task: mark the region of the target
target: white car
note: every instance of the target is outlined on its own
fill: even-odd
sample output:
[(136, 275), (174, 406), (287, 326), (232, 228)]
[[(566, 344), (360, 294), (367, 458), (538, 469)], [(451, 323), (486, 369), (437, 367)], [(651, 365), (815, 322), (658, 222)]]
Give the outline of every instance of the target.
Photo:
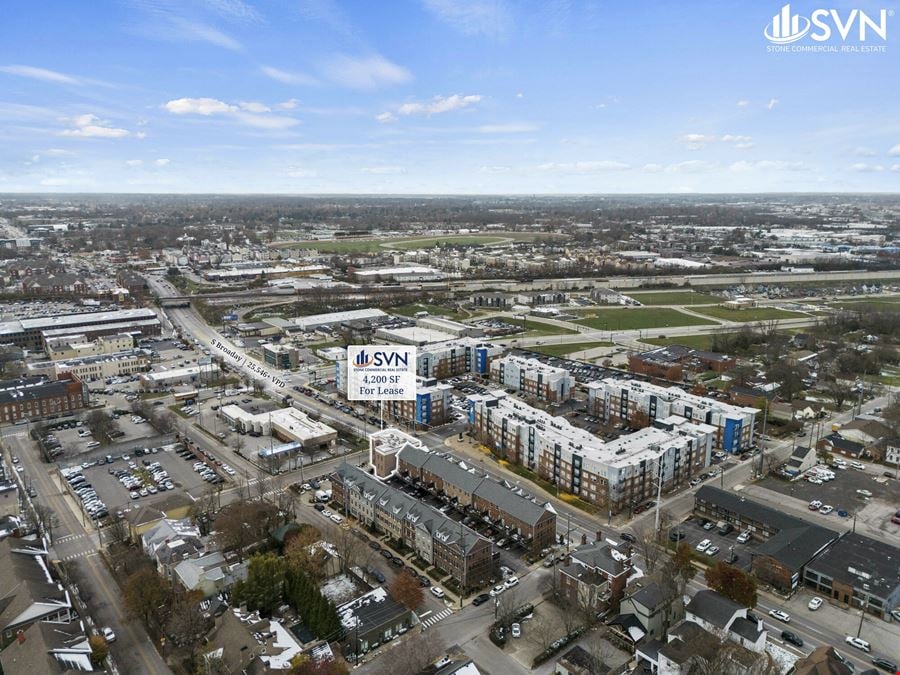
[(521, 625), (518, 623), (513, 623), (511, 626), (511, 634), (513, 638), (521, 638)]
[(700, 552), (704, 552), (711, 546), (712, 542), (708, 539), (704, 539), (695, 546), (696, 550)]
[(518, 584), (519, 582), (518, 578), (515, 576), (509, 576), (505, 581), (505, 587), (510, 588)]
[(503, 593), (506, 589), (506, 586), (503, 584), (499, 584), (492, 588), (489, 593), (491, 597), (496, 597)]
[(333, 515), (331, 511), (327, 509), (326, 509), (321, 512), (324, 517), (329, 518)]
[(872, 492), (869, 491), (864, 489), (859, 489), (855, 491), (858, 493), (857, 494), (867, 498), (872, 497)]
[(871, 651), (871, 647), (868, 642), (860, 638), (853, 636), (846, 636), (845, 641), (852, 646), (863, 651), (867, 652), (867, 653)]
[(109, 627), (103, 627), (101, 631), (103, 636), (107, 643), (110, 643), (116, 641), (116, 635), (114, 631)]
[(339, 524), (343, 522), (343, 517), (337, 514), (332, 514), (330, 517), (332, 521)]
[(865, 471), (866, 467), (865, 465), (859, 462), (852, 462), (851, 461), (850, 466), (856, 470)]
[(826, 515), (832, 512), (834, 508), (830, 505), (824, 505), (819, 509), (819, 513)]
[(443, 590), (439, 587), (434, 586), (431, 588), (431, 592), (435, 597), (440, 598), (444, 598), (445, 594)]
[(808, 606), (808, 610), (814, 611), (821, 607), (824, 601), (821, 597), (815, 596), (809, 601)]
[(791, 619), (789, 614), (778, 609), (770, 610), (769, 615), (774, 618), (785, 623), (789, 623)]
[(720, 550), (720, 548), (714, 545), (713, 545), (711, 546), (710, 546), (706, 549), (705, 554), (709, 556), (715, 556)]
[(747, 530), (738, 535), (737, 540), (738, 543), (746, 543), (750, 540), (751, 536), (751, 531)]

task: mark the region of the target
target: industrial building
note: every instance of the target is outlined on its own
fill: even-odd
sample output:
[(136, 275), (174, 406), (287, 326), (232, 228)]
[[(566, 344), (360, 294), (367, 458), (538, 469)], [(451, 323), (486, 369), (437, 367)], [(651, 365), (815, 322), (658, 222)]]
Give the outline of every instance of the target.
[(265, 436), (271, 436), (287, 443), (297, 443), (305, 450), (327, 449), (334, 446), (337, 436), (336, 430), (322, 422), (313, 420), (305, 413), (293, 407), (276, 409), (270, 412), (256, 413), (247, 412), (237, 405), (226, 405), (220, 409), (221, 416), (229, 424), (244, 432), (255, 432)]
[(546, 364), (536, 359), (512, 355), (492, 360), (490, 368), (490, 378), (505, 388), (509, 388), (528, 396), (544, 401), (559, 403), (569, 399), (575, 384), (575, 379), (568, 370)]
[(91, 341), (84, 333), (50, 338), (45, 341), (47, 355), (52, 360), (64, 360), (124, 352), (134, 347), (134, 340), (131, 335), (123, 333), (100, 336)]
[(385, 312), (379, 309), (370, 309), (351, 310), (294, 318), (289, 321), (295, 331), (312, 332), (320, 328), (331, 328), (345, 322), (360, 321), (369, 321), (384, 318), (388, 316)]
[(761, 411), (754, 408), (736, 406), (714, 399), (691, 394), (677, 387), (663, 387), (645, 382), (611, 378), (588, 384), (588, 410), (614, 424), (624, 423), (633, 427), (640, 427), (652, 424), (654, 420), (675, 415), (691, 421), (707, 424), (715, 427), (715, 447), (730, 453), (741, 453), (753, 445), (756, 415)]
[(564, 490), (589, 502), (605, 506), (614, 513), (633, 508), (645, 500), (656, 498), (659, 490), (665, 491), (682, 486), (709, 464), (715, 428), (709, 425), (693, 423), (677, 417), (659, 420), (656, 425), (607, 442), (582, 429), (573, 426), (563, 417), (556, 417), (532, 407), (502, 391), (497, 391), (486, 394), (470, 396), (470, 423), (473, 436), (506, 460), (524, 466)]
[(484, 337), (484, 332), (482, 329), (439, 316), (424, 316), (416, 319), (417, 326), (424, 328), (428, 328), (448, 334), (454, 338), (469, 337)]
[(140, 308), (97, 312), (91, 312), (0, 322), (0, 343), (9, 343), (35, 351), (43, 349), (45, 337), (49, 338), (69, 334), (98, 334), (105, 329), (107, 334), (123, 332), (138, 333), (143, 336), (156, 335), (160, 334), (160, 325), (158, 317), (152, 309)]
[(168, 388), (180, 384), (196, 384), (202, 386), (213, 383), (220, 377), (220, 369), (217, 363), (211, 362), (192, 366), (174, 369), (156, 371), (142, 374), (140, 379), (141, 389), (145, 391), (153, 391)]

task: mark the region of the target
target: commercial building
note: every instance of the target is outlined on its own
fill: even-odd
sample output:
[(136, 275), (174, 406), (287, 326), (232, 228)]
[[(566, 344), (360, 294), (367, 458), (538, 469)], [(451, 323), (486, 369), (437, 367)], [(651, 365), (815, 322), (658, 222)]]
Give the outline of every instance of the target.
[(61, 375), (70, 374), (84, 381), (90, 381), (112, 377), (129, 376), (146, 371), (151, 366), (151, 359), (150, 352), (146, 350), (130, 350), (124, 352), (53, 361), (39, 362), (28, 364), (28, 374), (43, 375), (57, 380)]
[(346, 654), (362, 654), (368, 652), (374, 645), (386, 643), (411, 628), (414, 615), (411, 611), (393, 599), (383, 587), (377, 587), (361, 596), (338, 607), (337, 612), (344, 630), (343, 646)]
[(45, 336), (52, 337), (67, 334), (88, 334), (87, 327), (95, 334), (104, 330), (122, 333), (124, 328), (132, 327), (136, 330), (128, 330), (124, 332), (137, 332), (144, 336), (160, 334), (160, 322), (154, 310), (146, 308), (132, 309), (82, 313), (0, 322), (0, 342), (13, 344), (35, 351), (43, 349)]
[(499, 309), (506, 309), (512, 305), (512, 301), (510, 296), (504, 293), (495, 293), (485, 292), (473, 294), (470, 299), (470, 303), (476, 307)]
[(396, 475), (413, 484), (423, 487), (438, 496), (446, 496), (451, 502), (475, 514), (488, 516), (498, 527), (504, 528), (508, 536), (515, 536), (525, 544), (539, 550), (552, 544), (555, 540), (557, 515), (552, 508), (502, 485), (475, 469), (430, 451), (417, 439), (395, 429), (384, 429), (370, 435), (369, 463), (374, 468), (376, 477), (384, 479), (392, 475)]
[(11, 424), (23, 419), (35, 420), (44, 417), (64, 414), (85, 408), (89, 400), (89, 395), (85, 386), (80, 379), (70, 374), (65, 374), (53, 381), (43, 377), (26, 377), (0, 382), (0, 424)]
[(294, 277), (303, 277), (312, 275), (329, 274), (332, 270), (328, 267), (319, 265), (297, 266), (273, 266), (269, 267), (256, 265), (209, 270), (203, 273), (205, 280), (219, 282), (227, 282), (258, 279), (276, 279)]
[(588, 384), (588, 409), (613, 424), (623, 423), (633, 427), (647, 426), (658, 419), (675, 415), (691, 421), (710, 425), (715, 428), (715, 447), (730, 453), (741, 453), (754, 443), (755, 418), (760, 411), (754, 408), (736, 406), (714, 399), (690, 394), (677, 387), (663, 387), (645, 382), (612, 378), (606, 379)]
[(570, 399), (575, 383), (575, 379), (568, 370), (546, 364), (536, 359), (512, 355), (492, 360), (490, 368), (490, 378), (503, 386), (539, 400), (557, 403)]
[(134, 347), (134, 340), (132, 336), (124, 333), (100, 336), (91, 341), (84, 333), (59, 337), (53, 337), (45, 340), (47, 356), (52, 360), (64, 360), (103, 355), (127, 351)]
[(630, 371), (636, 373), (658, 378), (676, 381), (683, 380), (685, 370), (696, 373), (710, 370), (721, 373), (731, 369), (736, 365), (736, 359), (727, 355), (687, 347), (680, 345), (672, 344), (629, 356), (628, 361)]
[(220, 375), (220, 367), (215, 363), (211, 362), (203, 364), (174, 369), (156, 371), (142, 374), (140, 380), (141, 388), (145, 391), (153, 391), (167, 388), (182, 384), (196, 384), (202, 386), (216, 381)]
[(455, 338), (466, 337), (481, 337), (485, 334), (482, 329), (442, 317), (436, 316), (424, 316), (416, 319), (416, 324), (421, 327), (433, 329), (450, 335)]
[(437, 343), (445, 342), (453, 338), (452, 334), (431, 328), (420, 326), (400, 326), (396, 327), (383, 327), (375, 329), (374, 336), (378, 341), (392, 344), (411, 345), (420, 347)]
[(432, 281), (444, 279), (446, 275), (438, 269), (425, 266), (404, 266), (400, 267), (387, 267), (355, 269), (348, 272), (350, 276), (360, 283), (373, 283), (387, 281), (392, 281), (398, 283), (422, 281)]
[(380, 319), (388, 316), (385, 312), (379, 309), (370, 309), (351, 310), (294, 318), (289, 321), (295, 330), (306, 332), (312, 332), (319, 328), (329, 328), (350, 321), (366, 321)]
[(265, 363), (281, 370), (291, 370), (297, 368), (300, 362), (300, 354), (299, 349), (287, 345), (273, 344), (267, 344), (263, 346), (263, 355)]
[(255, 432), (265, 436), (271, 436), (287, 443), (298, 443), (304, 450), (326, 449), (333, 446), (337, 437), (337, 431), (321, 421), (311, 419), (307, 414), (293, 407), (276, 409), (270, 412), (254, 413), (245, 412), (239, 405), (226, 405), (218, 411), (226, 422), (245, 432)]
[(358, 467), (344, 463), (331, 475), (332, 499), (340, 505), (341, 512), (351, 515), (368, 527), (389, 535), (394, 540), (412, 549), (420, 559), (449, 574), (464, 589), (480, 586), (492, 578), (494, 556), (492, 543), (465, 526), (448, 518), (435, 509), (413, 498), (399, 490), (386, 485)]
[(613, 513), (632, 508), (645, 500), (656, 498), (660, 485), (663, 492), (683, 485), (709, 464), (715, 429), (709, 425), (694, 423), (675, 417), (659, 420), (655, 426), (606, 442), (585, 430), (573, 426), (563, 417), (556, 417), (532, 407), (502, 391), (469, 397), (471, 430), (474, 437), (505, 459), (525, 467), (564, 490), (589, 502), (605, 506)]
[(861, 608), (886, 620), (890, 620), (890, 613), (900, 606), (900, 575), (897, 568), (900, 563), (900, 548), (882, 540), (878, 540), (852, 532), (846, 534), (808, 563), (804, 570), (803, 582), (818, 594), (826, 596), (838, 602), (852, 607)]
[(762, 544), (751, 551), (751, 569), (760, 580), (773, 586), (784, 592), (790, 592), (797, 588), (803, 578), (804, 568), (839, 537), (837, 532), (801, 519), (742, 496), (705, 484), (695, 494), (694, 514), (712, 521), (730, 523), (735, 529), (750, 532), (754, 538), (762, 540)]
[(490, 344), (474, 338), (462, 338), (460, 339), (430, 345), (417, 350), (416, 371), (418, 376), (435, 378), (440, 380), (456, 376), (471, 374), (485, 376), (489, 373), (491, 361), (504, 353), (503, 346)]

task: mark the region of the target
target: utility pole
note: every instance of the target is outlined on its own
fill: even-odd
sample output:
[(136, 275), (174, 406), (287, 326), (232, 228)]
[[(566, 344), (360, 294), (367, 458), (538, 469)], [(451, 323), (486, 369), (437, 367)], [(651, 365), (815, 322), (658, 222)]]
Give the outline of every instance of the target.
[(870, 594), (866, 591), (866, 599), (861, 611), (860, 620), (857, 632), (857, 638), (860, 637), (864, 619), (866, 613), (869, 605)]
[(766, 396), (765, 401), (764, 414), (762, 431), (759, 442), (760, 454), (760, 469), (759, 473), (762, 475), (763, 471), (765, 451), (765, 447), (764, 443), (765, 439), (769, 405), (769, 400)]
[(566, 542), (566, 551), (568, 555), (570, 548), (571, 517), (571, 512), (567, 512), (567, 519)]

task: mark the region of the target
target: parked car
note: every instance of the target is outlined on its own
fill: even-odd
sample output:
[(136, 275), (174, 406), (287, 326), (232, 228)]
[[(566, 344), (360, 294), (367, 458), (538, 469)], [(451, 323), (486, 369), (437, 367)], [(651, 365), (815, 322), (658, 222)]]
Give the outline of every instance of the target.
[(493, 587), (489, 593), (490, 597), (496, 597), (503, 593), (506, 589), (506, 586), (504, 584), (500, 584)]
[(519, 579), (515, 576), (511, 576), (506, 579), (504, 583), (507, 588), (511, 588), (519, 583)]
[(487, 602), (491, 599), (490, 595), (486, 593), (482, 593), (472, 600), (472, 604), (475, 606), (479, 606)]
[(782, 640), (801, 648), (804, 644), (803, 640), (796, 634), (790, 631), (782, 631), (781, 636)]
[(521, 625), (518, 623), (513, 623), (511, 626), (511, 634), (513, 638), (521, 638)]
[(107, 643), (111, 643), (116, 641), (116, 635), (114, 631), (109, 627), (103, 627), (101, 631), (103, 636)]
[(738, 543), (746, 543), (750, 540), (751, 536), (751, 531), (747, 530), (738, 535), (737, 540)]
[(824, 601), (821, 597), (815, 596), (809, 601), (808, 605), (808, 609), (812, 611), (819, 609), (822, 605)]
[(627, 542), (634, 543), (636, 542), (636, 537), (628, 531), (620, 533), (620, 539)]
[(443, 590), (439, 587), (435, 587), (437, 586), (431, 588), (431, 592), (435, 597), (440, 598), (444, 598), (445, 594)]
[(876, 657), (872, 659), (872, 663), (876, 666), (882, 669), (891, 673), (895, 673), (900, 672), (900, 667), (896, 663), (889, 660), (885, 658), (880, 657)]
[(712, 544), (712, 543), (709, 539), (705, 539), (700, 542), (695, 547), (698, 552), (703, 552), (707, 550)]

